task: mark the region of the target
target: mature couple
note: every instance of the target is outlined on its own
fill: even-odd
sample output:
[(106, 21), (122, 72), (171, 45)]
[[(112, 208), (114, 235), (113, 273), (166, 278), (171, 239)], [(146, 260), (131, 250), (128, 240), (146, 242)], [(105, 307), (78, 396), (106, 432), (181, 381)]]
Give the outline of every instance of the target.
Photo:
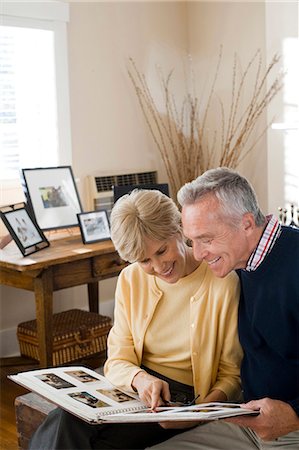
[[(143, 449), (149, 447), (159, 450), (242, 450), (287, 448), (291, 450), (299, 449), (299, 230), (279, 225), (274, 216), (264, 216), (259, 208), (255, 194), (247, 180), (234, 171), (223, 168), (208, 171), (179, 190), (178, 199), (182, 207), (182, 217), (172, 200), (157, 191), (135, 191), (117, 201), (111, 216), (111, 236), (117, 250), (122, 258), (132, 263), (119, 276), (116, 293), (115, 321), (108, 340), (108, 357), (105, 367), (105, 375), (115, 385), (130, 392), (137, 392), (144, 403), (154, 408), (170, 400), (189, 402), (198, 397), (197, 402), (240, 400), (241, 390), (246, 409), (260, 409), (260, 414), (255, 417), (240, 417), (196, 425), (187, 423), (159, 424), (113, 424), (91, 426), (58, 409), (51, 413), (35, 434), (30, 444), (30, 449)], [(185, 241), (192, 242), (192, 249)]]

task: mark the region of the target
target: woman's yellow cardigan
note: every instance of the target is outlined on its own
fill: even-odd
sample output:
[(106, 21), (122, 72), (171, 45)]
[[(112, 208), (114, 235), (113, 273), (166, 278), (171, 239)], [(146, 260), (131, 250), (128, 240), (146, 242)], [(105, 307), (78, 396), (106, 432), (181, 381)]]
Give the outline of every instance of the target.
[[(199, 393), (202, 400), (213, 389), (219, 389), (224, 392), (229, 400), (236, 400), (240, 394), (240, 384), (239, 371), (242, 353), (237, 334), (237, 315), (239, 296), (239, 286), (237, 274), (232, 273), (222, 279), (215, 276), (206, 263), (202, 261), (197, 281), (198, 289), (193, 297), (186, 299), (190, 304), (190, 316), (193, 326), (190, 349), (193, 375), (193, 381), (196, 397)], [(144, 336), (153, 316), (156, 307), (163, 294), (158, 288), (154, 277), (146, 274), (137, 263), (133, 263), (122, 271), (119, 277), (116, 290), (115, 315), (115, 321), (108, 338), (108, 357), (104, 368), (105, 376), (115, 385), (122, 389), (133, 392), (131, 384), (134, 377), (140, 370), (142, 362)], [(154, 318), (161, 321), (161, 325), (171, 317), (171, 303), (168, 317)], [(161, 352), (163, 349), (163, 342), (160, 342)]]

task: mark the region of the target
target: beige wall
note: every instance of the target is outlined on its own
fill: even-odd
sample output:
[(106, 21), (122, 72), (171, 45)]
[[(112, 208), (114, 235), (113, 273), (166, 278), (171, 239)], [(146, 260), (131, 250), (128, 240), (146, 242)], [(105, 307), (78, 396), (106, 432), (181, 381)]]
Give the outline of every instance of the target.
[[(126, 71), (128, 57), (133, 57), (140, 68), (151, 79), (155, 77), (155, 63), (164, 65), (167, 71), (171, 68), (179, 65), (182, 54), (186, 52), (187, 40), (186, 4), (182, 2), (161, 3), (157, 2), (131, 3), (78, 3), (70, 2), (70, 21), (68, 26), (72, 146), (73, 150), (73, 169), (75, 176), (79, 178), (79, 188), (82, 199), (86, 205), (85, 177), (96, 170), (142, 169), (151, 170), (158, 167), (161, 181), (165, 180), (165, 176), (139, 109), (134, 92)], [(17, 352), (16, 328), (17, 324), (35, 317), (34, 297), (32, 293), (0, 285), (1, 303), (0, 343), (1, 343), (0, 355), (6, 356)], [(54, 293), (54, 312), (75, 307), (87, 307), (87, 288), (82, 287)], [(116, 279), (100, 282), (100, 313), (112, 315), (115, 284)]]
[[(147, 128), (126, 70), (128, 57), (133, 57), (141, 70), (146, 74), (153, 89), (156, 84), (155, 64), (159, 64), (165, 73), (174, 68), (178, 78), (177, 91), (178, 98), (183, 92), (183, 61), (186, 50), (192, 52), (199, 91), (203, 85), (204, 89), (214, 69), (220, 45), (223, 45), (223, 69), (217, 90), (228, 106), (233, 54), (237, 50), (243, 67), (258, 47), (266, 52), (266, 27), (265, 6), (263, 2), (148, 2), (112, 2), (70, 2), (70, 22), (68, 27), (71, 115), (71, 126), (74, 174), (80, 179), (79, 187), (82, 199), (86, 205), (85, 178), (94, 171), (154, 169), (159, 168), (160, 181), (165, 181), (165, 174)], [(15, 333), (17, 324), (35, 317), (34, 298), (31, 293), (2, 286), (0, 337), (2, 346), (0, 352), (2, 356), (15, 353), (17, 348)], [(250, 178), (256, 189), (263, 208), (267, 210), (267, 137), (239, 169)], [(77, 307), (87, 307), (87, 290), (83, 287), (54, 293), (54, 311)], [(100, 282), (101, 313), (112, 313), (115, 281)], [(271, 53), (277, 51), (274, 44)], [(215, 112), (213, 120), (218, 117)]]
[[(192, 2), (189, 7), (188, 26), (189, 34), (190, 52), (193, 56), (198, 90), (202, 92), (208, 92), (217, 63), (221, 45), (222, 47), (222, 58), (215, 90), (215, 94), (223, 101), (226, 121), (228, 121), (229, 111), (231, 100), (234, 53), (238, 54), (238, 69), (240, 74), (259, 48), (265, 58), (265, 6), (263, 2), (233, 2), (229, 1), (215, 2), (207, 2)], [(253, 152), (244, 161), (238, 168), (253, 184), (258, 194), (261, 206), (265, 210), (267, 210), (267, 175), (265, 169), (267, 162), (267, 145), (266, 135)], [(209, 125), (211, 130), (216, 129), (220, 139), (220, 130), (221, 120), (219, 102), (212, 103)], [(240, 103), (241, 108), (245, 105), (249, 94), (254, 86), (253, 71), (249, 76), (247, 85)], [(258, 133), (266, 127), (266, 114), (259, 122)]]
[(155, 79), (157, 63), (168, 72), (172, 68), (180, 65), (180, 60), (187, 49), (187, 39), (186, 4), (182, 2), (166, 3), (154, 2), (126, 3), (112, 2), (108, 3), (71, 4), (69, 31), (69, 55), (73, 162), (74, 171), (81, 180), (81, 191), (85, 197), (85, 177), (95, 171), (150, 170), (159, 169), (160, 181), (166, 181), (164, 172), (140, 111), (132, 84), (127, 73), (127, 68), (129, 57), (133, 58), (139, 68), (149, 80)]

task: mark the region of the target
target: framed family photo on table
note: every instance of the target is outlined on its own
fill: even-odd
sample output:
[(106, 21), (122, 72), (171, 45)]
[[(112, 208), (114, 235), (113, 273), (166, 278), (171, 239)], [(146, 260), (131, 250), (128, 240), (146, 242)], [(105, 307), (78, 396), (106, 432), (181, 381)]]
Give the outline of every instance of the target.
[(24, 193), (28, 201), (28, 204), (35, 216), (37, 222), (42, 230), (50, 230), (78, 226), (78, 221), (77, 214), (82, 212), (82, 208), (71, 166), (61, 166), (59, 167), (35, 168), (22, 169), (22, 177)]
[(99, 210), (95, 211), (80, 213), (78, 215), (79, 224), (81, 232), (82, 239), (84, 244), (96, 242), (110, 239), (110, 229), (108, 215), (106, 210)]
[(15, 208), (13, 205), (5, 209), (0, 210), (0, 215), (10, 234), (16, 243), (22, 254), (25, 256), (29, 255), (49, 246), (49, 243), (33, 217), (31, 215), (26, 205)]

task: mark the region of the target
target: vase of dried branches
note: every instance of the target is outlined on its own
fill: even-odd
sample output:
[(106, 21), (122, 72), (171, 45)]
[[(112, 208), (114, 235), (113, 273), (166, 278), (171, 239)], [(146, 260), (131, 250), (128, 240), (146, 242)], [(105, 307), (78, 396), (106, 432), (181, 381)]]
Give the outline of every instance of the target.
[[(158, 74), (161, 84), (165, 110), (162, 115), (157, 105), (145, 76), (138, 68), (134, 60), (130, 57), (128, 72), (138, 98), (145, 119), (165, 167), (171, 190), (174, 195), (182, 185), (195, 178), (209, 168), (221, 166), (236, 168), (255, 146), (270, 125), (270, 122), (260, 134), (256, 136), (257, 126), (262, 114), (281, 88), (284, 74), (280, 72), (268, 86), (268, 78), (280, 59), (275, 55), (269, 65), (263, 69), (262, 55), (259, 49), (241, 73), (237, 73), (237, 54), (234, 58), (232, 74), (231, 103), (226, 112), (222, 100), (218, 98), (220, 110), (219, 123), (215, 123), (212, 139), (205, 139), (207, 132), (207, 120), (212, 100), (215, 95), (215, 86), (219, 75), (222, 50), (220, 50), (217, 64), (212, 83), (205, 105), (201, 104), (197, 95), (186, 92), (181, 105), (177, 105), (176, 97), (171, 88), (173, 70), (165, 78), (160, 70)], [(241, 99), (246, 89), (250, 89), (247, 84), (251, 84), (249, 100), (241, 107)]]

